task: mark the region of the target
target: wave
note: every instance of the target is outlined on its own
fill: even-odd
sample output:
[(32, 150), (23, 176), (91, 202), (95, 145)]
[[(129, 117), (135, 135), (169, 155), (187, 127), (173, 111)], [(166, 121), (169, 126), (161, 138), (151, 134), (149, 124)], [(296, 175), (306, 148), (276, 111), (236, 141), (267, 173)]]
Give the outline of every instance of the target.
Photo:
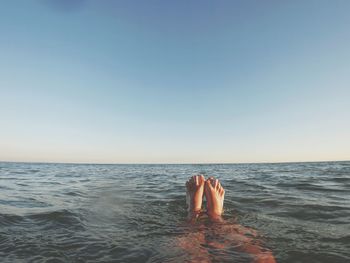
[(84, 225), (82, 217), (80, 214), (65, 209), (63, 210), (53, 211), (35, 214), (28, 215), (27, 218), (31, 220), (35, 223), (47, 224), (49, 227), (53, 227), (53, 225), (60, 226), (64, 226), (70, 228), (77, 228), (83, 229)]

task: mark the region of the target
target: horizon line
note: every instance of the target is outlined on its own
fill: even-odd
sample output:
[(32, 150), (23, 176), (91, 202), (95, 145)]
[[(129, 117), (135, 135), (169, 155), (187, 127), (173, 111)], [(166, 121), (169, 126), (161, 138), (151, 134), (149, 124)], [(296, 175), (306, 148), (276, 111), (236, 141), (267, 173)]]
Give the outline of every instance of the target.
[(28, 161), (4, 161), (0, 160), (0, 163), (26, 163), (31, 164), (29, 163), (36, 164), (64, 164), (87, 165), (219, 165), (242, 164), (277, 164), (300, 163), (316, 163), (339, 162), (350, 162), (350, 160), (329, 160), (307, 161), (287, 161), (267, 162), (263, 162), (265, 161), (259, 162), (207, 162), (189, 163), (191, 162), (185, 163), (187, 162), (181, 163), (141, 163), (143, 162), (137, 163), (105, 163), (83, 162), (50, 162), (32, 161), (34, 162)]

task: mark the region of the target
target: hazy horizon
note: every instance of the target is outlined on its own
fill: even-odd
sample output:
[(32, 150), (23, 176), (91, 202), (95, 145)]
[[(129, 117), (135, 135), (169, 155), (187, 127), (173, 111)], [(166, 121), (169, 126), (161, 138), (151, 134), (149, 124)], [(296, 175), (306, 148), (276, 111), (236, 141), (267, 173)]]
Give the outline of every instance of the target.
[(227, 163), (229, 162), (223, 163), (225, 162), (218, 163), (220, 162), (212, 163), (130, 163), (103, 163), (81, 162), (44, 162), (14, 161), (1, 161), (0, 159), (0, 163), (16, 163), (37, 164), (59, 164), (80, 165), (234, 165), (255, 164), (260, 164), (264, 165), (269, 164), (280, 164), (307, 163), (339, 163), (350, 162), (350, 160), (337, 160), (329, 161), (325, 160), (319, 161), (297, 161), (275, 162), (235, 162)]
[(154, 1), (123, 1), (55, 0), (27, 1), (1, 1), (0, 16), (0, 161), (23, 162), (84, 163), (165, 163), (266, 163), (332, 161), (350, 160), (350, 73), (350, 1), (288, 1), (281, 3), (273, 1), (178, 1), (174, 2)]

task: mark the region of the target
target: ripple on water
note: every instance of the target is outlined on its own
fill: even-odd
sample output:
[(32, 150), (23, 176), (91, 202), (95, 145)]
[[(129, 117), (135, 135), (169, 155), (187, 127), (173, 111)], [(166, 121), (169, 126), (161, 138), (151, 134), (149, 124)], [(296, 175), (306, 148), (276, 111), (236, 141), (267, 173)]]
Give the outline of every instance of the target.
[(49, 211), (47, 212), (28, 215), (27, 218), (31, 220), (36, 224), (40, 224), (45, 225), (45, 224), (49, 227), (63, 226), (63, 227), (76, 229), (79, 230), (83, 230), (84, 228), (84, 224), (80, 214), (64, 209), (63, 210), (55, 211)]
[[(185, 250), (179, 246), (179, 240), (183, 241), (191, 247), (199, 241), (195, 237), (199, 230), (190, 228), (185, 224), (186, 212), (184, 189), (184, 183), (188, 176), (201, 172), (219, 177), (226, 190), (224, 219), (231, 223), (237, 222), (243, 225), (257, 229), (267, 247), (272, 249), (279, 262), (349, 262), (350, 205), (350, 163), (266, 164), (220, 165), (100, 165), (22, 164), (13, 164), (1, 163), (0, 182), (0, 254), (2, 262), (61, 262), (176, 262), (190, 260), (189, 250)], [(249, 258), (237, 252), (235, 247), (224, 249), (215, 249), (205, 242), (198, 244), (214, 262), (249, 262)], [(215, 235), (206, 234), (215, 241)]]

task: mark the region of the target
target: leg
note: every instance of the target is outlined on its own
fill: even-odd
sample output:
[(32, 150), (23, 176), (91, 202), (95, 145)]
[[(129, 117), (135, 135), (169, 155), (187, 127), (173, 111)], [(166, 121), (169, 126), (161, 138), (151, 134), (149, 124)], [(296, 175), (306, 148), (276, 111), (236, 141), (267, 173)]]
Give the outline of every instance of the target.
[(258, 233), (254, 230), (243, 226), (238, 224), (231, 224), (221, 221), (224, 223), (215, 225), (211, 228), (209, 236), (211, 236), (211, 242), (208, 244), (212, 247), (225, 250), (230, 247), (235, 249), (236, 251), (240, 251), (252, 257), (252, 263), (276, 263), (273, 255), (271, 251), (265, 248), (262, 241), (259, 237)]
[[(275, 260), (271, 252), (261, 246), (256, 231), (237, 224), (228, 225), (222, 218), (224, 197), (225, 191), (218, 180), (211, 177), (205, 183), (205, 194), (207, 202), (207, 212), (209, 219), (213, 222), (222, 222), (222, 224), (214, 225), (211, 230), (212, 240), (207, 241), (209, 246), (219, 249), (224, 249), (228, 247), (234, 247), (238, 250), (251, 255), (254, 259), (253, 263), (275, 263)], [(216, 241), (221, 239), (221, 242)]]
[(198, 229), (198, 231), (194, 232), (190, 232), (178, 238), (177, 239), (177, 246), (181, 248), (186, 258), (185, 262), (209, 262), (207, 263), (211, 262), (209, 253), (205, 247), (203, 245), (206, 243), (205, 238), (205, 234), (204, 230)]
[[(182, 236), (177, 238), (177, 244), (183, 251), (186, 255), (186, 262), (210, 262), (209, 253), (203, 245), (205, 244), (205, 234), (204, 230), (203, 225), (197, 225), (193, 227), (191, 225), (191, 231), (190, 231)], [(186, 183), (186, 201), (188, 208), (188, 219), (190, 223), (195, 223), (200, 214), (202, 207), (202, 201), (203, 197), (204, 187), (205, 180), (203, 175), (197, 175), (191, 177)]]

